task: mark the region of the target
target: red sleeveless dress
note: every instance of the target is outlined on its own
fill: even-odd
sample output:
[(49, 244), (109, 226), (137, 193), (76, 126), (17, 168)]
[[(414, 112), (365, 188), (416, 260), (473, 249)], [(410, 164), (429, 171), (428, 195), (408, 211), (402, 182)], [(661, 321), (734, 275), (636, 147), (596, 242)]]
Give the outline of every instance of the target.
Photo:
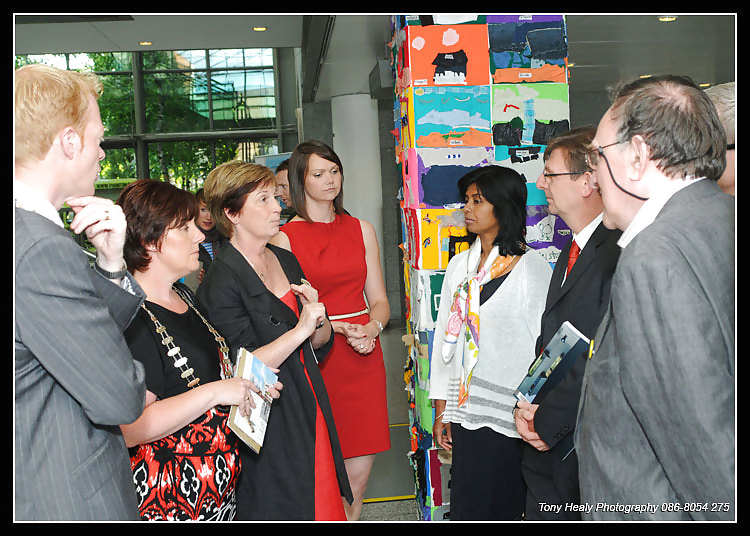
[[(332, 349), (322, 361), (321, 370), (329, 397), (344, 459), (381, 452), (390, 449), (390, 441), (386, 395), (386, 380), (382, 349), (378, 337), (373, 352), (363, 355), (354, 350), (343, 335), (336, 334)], [(292, 251), (298, 260), (307, 279), (318, 292), (320, 302), (324, 303), (329, 316), (349, 314), (366, 310), (364, 288), (367, 272), (364, 243), (359, 219), (341, 213), (330, 223), (295, 221), (287, 223), (281, 229), (289, 238)], [(369, 315), (365, 313), (339, 321), (360, 324), (369, 322)]]
[[(326, 423), (316, 399), (316, 408), (315, 463), (315, 521), (345, 521), (346, 517), (335, 468), (333, 455)], [(296, 298), (290, 289), (280, 300), (299, 316)], [(303, 352), (300, 352), (300, 359), (304, 362)]]

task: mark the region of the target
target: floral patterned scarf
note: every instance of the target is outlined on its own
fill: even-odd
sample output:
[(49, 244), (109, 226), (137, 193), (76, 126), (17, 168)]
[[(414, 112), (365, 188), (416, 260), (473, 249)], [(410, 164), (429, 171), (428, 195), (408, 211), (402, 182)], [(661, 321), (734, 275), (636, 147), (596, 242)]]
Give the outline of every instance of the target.
[(472, 267), (478, 267), (481, 254), (481, 243), (477, 238), (472, 245), (467, 256), (467, 275), (455, 290), (451, 303), (451, 308), (443, 337), (442, 356), (446, 363), (451, 361), (455, 353), (460, 335), (464, 334), (462, 368), (459, 391), (458, 406), (461, 407), (467, 400), (473, 370), (478, 360), (480, 324), (479, 312), (480, 294), (482, 286), (489, 281), (507, 273), (514, 267), (517, 256), (500, 256), (497, 245), (493, 247), (483, 266), (476, 273)]

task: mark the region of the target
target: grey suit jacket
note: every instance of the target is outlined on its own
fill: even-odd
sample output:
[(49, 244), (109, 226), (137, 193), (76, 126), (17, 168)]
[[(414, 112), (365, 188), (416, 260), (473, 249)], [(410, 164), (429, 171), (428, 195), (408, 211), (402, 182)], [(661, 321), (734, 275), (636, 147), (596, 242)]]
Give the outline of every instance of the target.
[(132, 422), (142, 413), (145, 397), (143, 367), (132, 358), (122, 332), (136, 313), (144, 294), (133, 296), (90, 269), (85, 256), (67, 232), (40, 215), (16, 208), (15, 223), (15, 516), (17, 520), (112, 520), (139, 519), (135, 490), (127, 451), (118, 425)]
[[(638, 234), (622, 252), (612, 281), (610, 306), (596, 334), (594, 354), (586, 368), (580, 403), (575, 445), (578, 454), (581, 500), (594, 507), (587, 519), (733, 519), (735, 510), (734, 354), (734, 198), (722, 193), (714, 181), (703, 180), (676, 193), (665, 205), (653, 223)], [(653, 512), (632, 512), (633, 505), (649, 505)]]

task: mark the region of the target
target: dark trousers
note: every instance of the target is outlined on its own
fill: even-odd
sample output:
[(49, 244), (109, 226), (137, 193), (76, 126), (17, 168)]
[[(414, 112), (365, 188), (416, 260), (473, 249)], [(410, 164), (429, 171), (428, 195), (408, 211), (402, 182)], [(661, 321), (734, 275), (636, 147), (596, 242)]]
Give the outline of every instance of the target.
[[(580, 505), (580, 493), (578, 483), (578, 466), (576, 453), (572, 452), (565, 460), (561, 460), (554, 450), (540, 452), (526, 444), (522, 458), (522, 470), (527, 486), (527, 493), (525, 519), (529, 521), (581, 520), (580, 512), (568, 510), (565, 505)], [(560, 507), (559, 511), (549, 506), (543, 509), (542, 504)]]
[(523, 518), (526, 490), (521, 471), (522, 440), (508, 437), (484, 427), (477, 430), (468, 430), (453, 422), (451, 426), (452, 444), (452, 459), (450, 489), (450, 520), (515, 520)]

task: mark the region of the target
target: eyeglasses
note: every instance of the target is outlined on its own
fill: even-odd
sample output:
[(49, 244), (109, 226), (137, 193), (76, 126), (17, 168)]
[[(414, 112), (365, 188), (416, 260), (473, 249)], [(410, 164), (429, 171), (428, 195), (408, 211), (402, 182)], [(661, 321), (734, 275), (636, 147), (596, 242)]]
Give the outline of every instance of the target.
[(543, 172), (543, 176), (546, 178), (549, 178), (558, 176), (562, 176), (569, 175), (567, 176), (584, 174), (591, 171), (592, 170), (584, 170), (586, 171), (581, 171), (562, 173), (549, 173)]
[(603, 149), (626, 142), (620, 141), (609, 144), (592, 149), (585, 154), (585, 162), (590, 168), (595, 169), (599, 161), (599, 156), (604, 157), (606, 162), (606, 156), (605, 158)]
[(649, 200), (647, 199), (649, 198), (640, 196), (623, 188), (617, 181), (615, 178), (609, 163), (604, 153), (605, 148), (624, 143), (628, 141), (621, 141), (597, 147), (586, 153), (585, 157), (586, 164), (591, 168), (595, 170), (599, 160), (599, 155), (603, 159), (606, 165), (613, 182), (618, 189), (630, 196), (643, 201)]

